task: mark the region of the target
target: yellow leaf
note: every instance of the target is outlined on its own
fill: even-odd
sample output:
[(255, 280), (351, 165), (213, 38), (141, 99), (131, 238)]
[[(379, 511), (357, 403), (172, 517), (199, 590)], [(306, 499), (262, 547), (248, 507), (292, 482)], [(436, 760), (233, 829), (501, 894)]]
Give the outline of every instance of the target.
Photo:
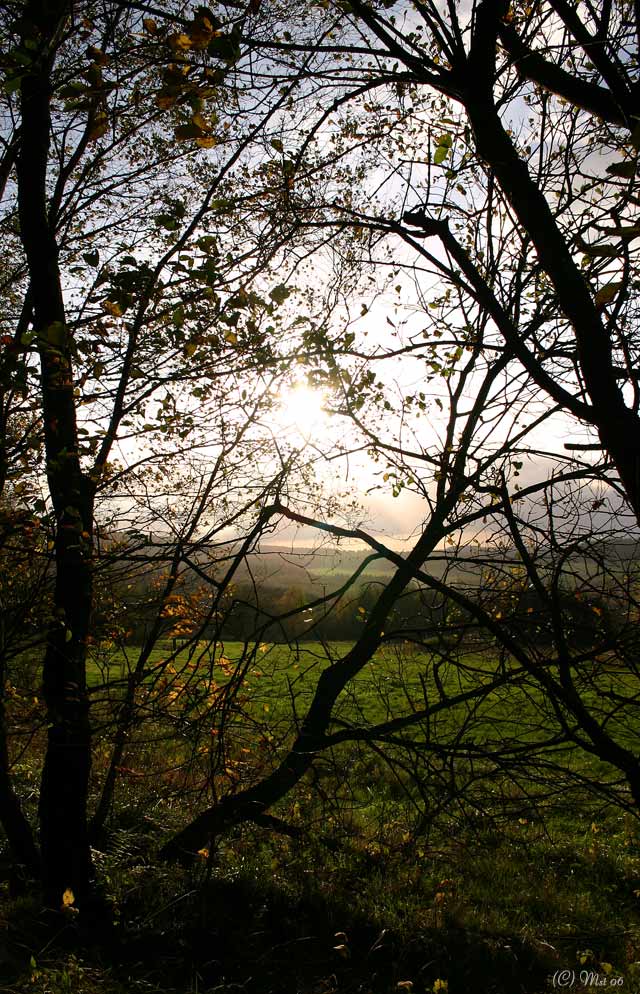
[(155, 21), (151, 18), (143, 18), (143, 26), (145, 31), (150, 34), (156, 34), (158, 29)]
[(209, 849), (205, 848), (203, 848), (197, 851), (197, 855), (204, 859), (208, 859), (209, 855)]
[(234, 332), (229, 330), (225, 332), (224, 337), (225, 341), (233, 345), (237, 344), (238, 340), (237, 336)]
[(70, 888), (66, 888), (64, 892), (62, 898), (62, 907), (67, 908), (74, 904), (75, 898), (74, 892)]
[(206, 120), (201, 113), (195, 113), (192, 118), (192, 123), (204, 131), (208, 130), (210, 126)]
[(169, 45), (176, 51), (188, 51), (192, 46), (192, 42), (189, 36), (185, 34), (176, 34), (169, 36), (168, 41)]
[(214, 147), (217, 143), (217, 139), (213, 136), (203, 136), (195, 140), (195, 144), (200, 147), (206, 149)]
[(111, 301), (107, 299), (107, 300), (102, 301), (102, 308), (109, 314), (114, 317), (121, 317), (123, 313), (118, 303)]

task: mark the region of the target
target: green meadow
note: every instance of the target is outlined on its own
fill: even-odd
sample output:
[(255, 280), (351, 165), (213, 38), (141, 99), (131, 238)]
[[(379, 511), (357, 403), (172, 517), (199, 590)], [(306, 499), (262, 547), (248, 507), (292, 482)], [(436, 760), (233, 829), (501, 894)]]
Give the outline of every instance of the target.
[[(626, 796), (606, 766), (564, 742), (550, 742), (551, 716), (542, 695), (524, 679), (507, 693), (499, 688), (445, 709), (411, 731), (412, 747), (403, 753), (390, 737), (383, 750), (347, 740), (321, 753), (313, 770), (286, 799), (272, 808), (273, 822), (241, 825), (214, 840), (189, 869), (158, 864), (155, 854), (163, 841), (208, 800), (202, 789), (179, 773), (186, 756), (201, 774), (214, 754), (202, 728), (195, 738), (186, 731), (184, 695), (192, 709), (198, 685), (226, 687), (241, 665), (242, 675), (227, 720), (226, 767), (213, 778), (219, 791), (238, 789), (283, 756), (312, 697), (321, 668), (349, 652), (349, 644), (262, 645), (248, 655), (241, 643), (159, 646), (149, 657), (142, 686), (149, 715), (130, 736), (107, 832), (95, 842), (94, 859), (114, 915), (104, 938), (108, 951), (92, 946), (78, 953), (81, 914), (63, 927), (74, 932), (74, 952), (64, 950), (64, 935), (50, 944), (34, 907), (25, 899), (13, 903), (8, 928), (28, 938), (6, 990), (20, 994), (134, 994), (264, 992), (379, 994), (394, 991), (514, 994), (552, 991), (560, 970), (572, 971), (574, 990), (589, 990), (595, 981), (640, 991), (640, 838), (636, 818), (612, 799)], [(331, 731), (370, 727), (422, 708), (442, 695), (451, 700), (495, 679), (496, 667), (490, 653), (471, 653), (447, 660), (392, 645), (381, 650), (338, 701)], [(111, 729), (99, 727), (106, 686), (111, 680), (110, 705), (122, 695), (128, 674), (134, 671), (140, 650), (106, 647), (90, 661), (89, 678), (95, 702), (97, 771), (107, 764)], [(467, 756), (446, 751), (464, 737), (470, 746)], [(21, 775), (37, 778), (25, 754)], [(608, 673), (602, 679), (625, 682), (625, 675)], [(517, 758), (515, 741), (531, 746)]]

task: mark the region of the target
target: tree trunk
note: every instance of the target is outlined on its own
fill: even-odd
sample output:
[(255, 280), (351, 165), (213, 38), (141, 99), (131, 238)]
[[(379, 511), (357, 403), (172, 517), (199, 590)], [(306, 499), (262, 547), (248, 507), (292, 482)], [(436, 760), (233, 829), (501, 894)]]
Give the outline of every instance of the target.
[(86, 810), (90, 761), (90, 732), (86, 686), (86, 646), (92, 601), (93, 483), (82, 473), (79, 456), (73, 381), (71, 336), (66, 324), (54, 226), (47, 212), (47, 168), (50, 128), (50, 80), (58, 38), (70, 12), (69, 0), (31, 0), (25, 8), (23, 47), (35, 53), (21, 84), (21, 145), (17, 163), (20, 228), (30, 276), (34, 305), (33, 329), (40, 357), (42, 406), (47, 476), (56, 522), (54, 550), (55, 561), (54, 618), (50, 628), (43, 667), (43, 689), (49, 724), (47, 751), (43, 769), (39, 810), (45, 900), (53, 907), (60, 907), (64, 891), (70, 889), (79, 901), (90, 889), (91, 863), (87, 829)]
[(474, 134), (479, 155), (489, 164), (523, 228), (531, 238), (541, 264), (552, 282), (560, 308), (573, 327), (579, 365), (592, 406), (591, 422), (597, 430), (604, 449), (608, 451), (616, 466), (630, 505), (640, 523), (640, 418), (626, 403), (616, 376), (611, 334), (605, 326), (589, 287), (573, 257), (564, 235), (558, 228), (545, 196), (531, 176), (500, 119), (493, 97), (496, 47), (500, 20), (500, 6), (485, 1), (478, 7), (474, 36), (460, 98), (465, 106)]
[(200, 848), (207, 844), (209, 839), (230, 826), (245, 820), (254, 820), (287, 794), (301, 780), (325, 745), (325, 736), (332, 718), (334, 705), (342, 691), (373, 657), (380, 644), (384, 625), (398, 598), (412, 580), (417, 570), (443, 537), (442, 524), (459, 494), (457, 489), (431, 521), (409, 555), (398, 563), (396, 572), (378, 598), (362, 635), (346, 655), (323, 670), (318, 680), (313, 697), (296, 738), (287, 754), (276, 768), (256, 784), (238, 793), (224, 797), (219, 804), (204, 811), (165, 845), (160, 853), (162, 859), (189, 863)]

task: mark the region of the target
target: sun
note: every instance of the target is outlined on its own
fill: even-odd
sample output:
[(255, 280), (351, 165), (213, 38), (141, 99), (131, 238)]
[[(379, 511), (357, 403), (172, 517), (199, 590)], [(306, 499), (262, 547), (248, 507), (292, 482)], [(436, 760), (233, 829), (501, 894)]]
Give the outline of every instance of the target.
[(329, 423), (329, 416), (326, 405), (327, 401), (326, 393), (321, 389), (312, 387), (304, 382), (298, 382), (284, 388), (278, 393), (277, 411), (275, 419), (279, 427), (301, 437), (305, 443), (310, 444), (326, 435)]

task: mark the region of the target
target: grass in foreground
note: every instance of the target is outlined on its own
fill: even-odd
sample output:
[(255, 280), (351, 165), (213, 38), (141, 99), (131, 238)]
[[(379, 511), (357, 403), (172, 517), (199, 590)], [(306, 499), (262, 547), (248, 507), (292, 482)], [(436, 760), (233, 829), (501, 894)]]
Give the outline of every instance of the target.
[(103, 880), (113, 902), (113, 924), (96, 934), (82, 923), (82, 913), (45, 924), (34, 905), (22, 899), (9, 907), (9, 961), (4, 989), (15, 994), (187, 994), (232, 994), (293, 994), (385, 994), (396, 991), (504, 994), (542, 994), (553, 989), (553, 974), (562, 968), (575, 971), (574, 991), (591, 989), (578, 980), (591, 974), (632, 992), (640, 989), (640, 919), (636, 889), (640, 853), (624, 825), (614, 820), (595, 833), (589, 829), (553, 844), (531, 825), (525, 830), (530, 838), (510, 839), (462, 830), (448, 846), (399, 840), (392, 827), (375, 843), (326, 825), (322, 838), (306, 837), (303, 843), (248, 827), (221, 841), (216, 852), (191, 872), (156, 866), (148, 858), (156, 841), (153, 833), (141, 843), (142, 824), (116, 830), (99, 858)]
[[(294, 838), (247, 826), (218, 841), (217, 847), (190, 872), (154, 863), (161, 840), (190, 817), (188, 796), (169, 796), (162, 785), (130, 779), (119, 793), (110, 832), (95, 856), (101, 882), (112, 903), (110, 922), (96, 930), (82, 913), (42, 918), (34, 901), (5, 901), (9, 937), (4, 956), (4, 991), (19, 994), (230, 994), (385, 994), (405, 990), (421, 994), (543, 994), (551, 990), (557, 970), (573, 970), (572, 990), (589, 990), (597, 986), (640, 992), (640, 844), (637, 822), (583, 789), (553, 797), (542, 821), (537, 806), (528, 803), (526, 773), (520, 776), (519, 794), (512, 783), (487, 777), (467, 805), (453, 801), (439, 818), (425, 821), (418, 833), (410, 799), (376, 757), (344, 746), (275, 811), (298, 835)], [(322, 657), (314, 645), (294, 660), (283, 647), (264, 653), (265, 665), (246, 676), (255, 691), (254, 705), (268, 728), (286, 720), (293, 680), (302, 706), (311, 693)], [(392, 656), (380, 658), (345, 699), (342, 714), (378, 720), (406, 700), (407, 682)], [(490, 700), (485, 719), (487, 737), (498, 722), (504, 734), (523, 725), (524, 711), (497, 697)], [(495, 818), (496, 796), (503, 805), (503, 818)], [(226, 645), (229, 659), (239, 647)], [(428, 786), (433, 801), (439, 785)]]

